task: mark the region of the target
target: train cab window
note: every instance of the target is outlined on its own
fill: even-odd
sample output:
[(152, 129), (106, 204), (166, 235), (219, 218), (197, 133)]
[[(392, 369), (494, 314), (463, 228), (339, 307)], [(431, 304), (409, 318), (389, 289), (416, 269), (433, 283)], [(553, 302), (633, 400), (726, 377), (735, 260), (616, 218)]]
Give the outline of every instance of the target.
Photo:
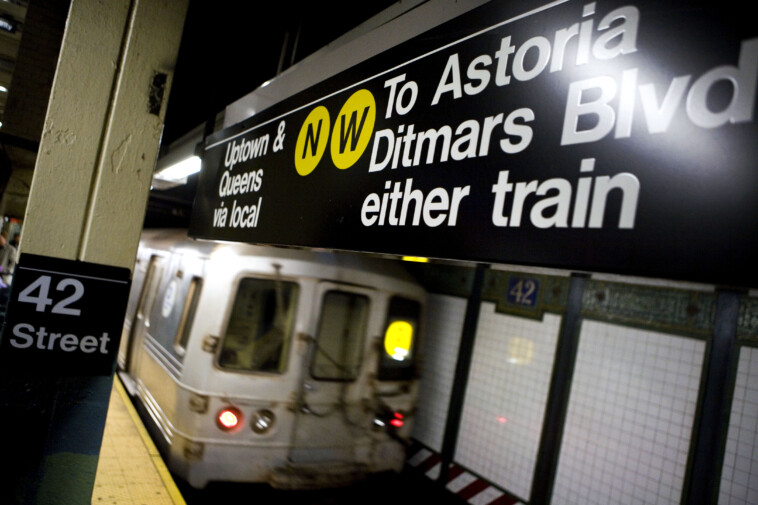
[(410, 380), (414, 374), (415, 350), (419, 324), (421, 307), (418, 302), (400, 297), (393, 297), (390, 302), (378, 369), (378, 379), (383, 380)]
[(240, 283), (234, 300), (229, 322), (222, 341), (218, 362), (219, 366), (225, 369), (242, 371), (283, 373), (286, 368), (286, 358), (293, 326), (298, 287), (296, 283), (267, 279), (243, 278)]
[(322, 306), (311, 373), (314, 378), (324, 380), (352, 380), (356, 378), (358, 373), (362, 356), (362, 349), (366, 333), (369, 309), (369, 301), (367, 297), (346, 292), (338, 291), (329, 291), (323, 297)]

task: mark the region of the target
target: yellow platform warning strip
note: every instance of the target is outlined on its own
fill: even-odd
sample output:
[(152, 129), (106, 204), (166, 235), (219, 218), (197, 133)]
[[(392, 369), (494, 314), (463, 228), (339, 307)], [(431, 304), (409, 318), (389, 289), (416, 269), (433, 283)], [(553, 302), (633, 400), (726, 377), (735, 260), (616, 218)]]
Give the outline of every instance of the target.
[(97, 505), (186, 505), (170, 474), (141, 421), (119, 379), (115, 377), (106, 423), (91, 503)]

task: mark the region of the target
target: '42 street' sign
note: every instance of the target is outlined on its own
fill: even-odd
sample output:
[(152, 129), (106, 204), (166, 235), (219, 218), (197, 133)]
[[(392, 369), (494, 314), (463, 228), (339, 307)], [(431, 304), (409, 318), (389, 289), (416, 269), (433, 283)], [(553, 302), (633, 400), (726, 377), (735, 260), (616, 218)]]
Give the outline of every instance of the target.
[(129, 269), (28, 254), (22, 254), (14, 275), (14, 279), (0, 346), (0, 366), (5, 370), (12, 369), (24, 374), (54, 376), (107, 375), (113, 373), (130, 284)]

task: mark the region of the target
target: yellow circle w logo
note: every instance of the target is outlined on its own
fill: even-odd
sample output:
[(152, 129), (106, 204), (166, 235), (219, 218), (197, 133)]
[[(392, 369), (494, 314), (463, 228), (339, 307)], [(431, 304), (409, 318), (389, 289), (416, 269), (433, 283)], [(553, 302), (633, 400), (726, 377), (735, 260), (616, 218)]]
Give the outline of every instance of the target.
[[(373, 95), (368, 90), (360, 89), (349, 97), (338, 114), (331, 136), (331, 154), (334, 165), (340, 169), (346, 169), (355, 164), (364, 152), (370, 141), (374, 128), (376, 116), (376, 105)], [(296, 144), (295, 155), (295, 168), (302, 177), (308, 175), (316, 168), (324, 153), (330, 130), (330, 117), (327, 109), (319, 105), (309, 113), (300, 130)]]

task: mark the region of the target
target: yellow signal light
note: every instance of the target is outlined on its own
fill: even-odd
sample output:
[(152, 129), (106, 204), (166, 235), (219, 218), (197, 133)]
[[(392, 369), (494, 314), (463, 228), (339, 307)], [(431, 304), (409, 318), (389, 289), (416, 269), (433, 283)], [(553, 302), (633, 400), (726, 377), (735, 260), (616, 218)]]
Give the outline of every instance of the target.
[(403, 361), (409, 357), (412, 343), (414, 330), (413, 325), (406, 321), (398, 320), (391, 323), (387, 328), (384, 339), (384, 348), (386, 353), (394, 359), (398, 361)]

